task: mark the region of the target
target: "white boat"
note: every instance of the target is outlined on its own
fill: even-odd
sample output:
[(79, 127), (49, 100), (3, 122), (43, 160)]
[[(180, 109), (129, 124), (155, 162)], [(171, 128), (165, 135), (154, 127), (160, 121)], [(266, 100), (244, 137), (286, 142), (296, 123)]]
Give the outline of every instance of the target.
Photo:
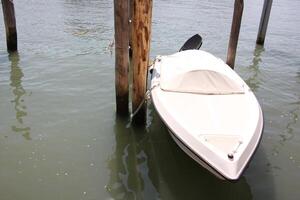
[(227, 65), (220, 59), (207, 52), (200, 50), (188, 50), (165, 56), (158, 56), (153, 66), (151, 82), (151, 97), (155, 108), (166, 125), (173, 138), (176, 142), (189, 156), (219, 177), (231, 180), (235, 180), (239, 178), (246, 167), (259, 143), (262, 134), (263, 126), (263, 117), (261, 108), (254, 94), (244, 81)]

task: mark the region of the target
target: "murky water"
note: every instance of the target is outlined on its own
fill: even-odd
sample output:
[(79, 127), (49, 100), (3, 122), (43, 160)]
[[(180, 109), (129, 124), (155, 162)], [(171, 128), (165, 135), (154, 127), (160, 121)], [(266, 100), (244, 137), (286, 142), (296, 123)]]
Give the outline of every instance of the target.
[[(3, 17), (0, 13), (0, 184), (0, 199), (6, 200), (101, 199), (300, 199), (300, 119), (300, 38), (299, 1), (274, 1), (265, 46), (256, 48), (255, 43), (263, 1), (245, 1), (244, 13), (236, 63), (236, 70), (247, 82), (255, 92), (263, 108), (265, 119), (265, 130), (261, 144), (250, 165), (240, 180), (234, 183), (230, 183), (218, 180), (188, 157), (172, 140), (151, 104), (149, 108), (147, 127), (143, 129), (132, 128), (128, 120), (117, 119), (115, 115), (114, 90), (114, 55), (109, 46), (113, 38), (113, 1), (103, 0), (29, 0), (25, 1), (15, 0), (19, 42), (19, 53), (8, 55), (6, 51)], [(170, 54), (177, 51), (186, 39), (195, 33), (200, 33), (204, 39), (203, 48), (225, 60), (232, 14), (233, 1), (225, 0), (219, 1), (179, 0), (181, 1), (155, 0), (154, 5), (151, 57), (160, 54)]]

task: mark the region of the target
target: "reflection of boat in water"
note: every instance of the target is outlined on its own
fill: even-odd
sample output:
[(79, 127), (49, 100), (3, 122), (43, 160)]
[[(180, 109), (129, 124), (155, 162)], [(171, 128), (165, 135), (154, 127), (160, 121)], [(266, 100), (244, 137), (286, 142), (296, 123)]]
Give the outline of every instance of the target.
[[(252, 199), (251, 191), (246, 179), (242, 177), (235, 182), (223, 181), (213, 176), (206, 170), (201, 168), (183, 152), (182, 152), (170, 137), (156, 112), (152, 112), (151, 116), (153, 119), (148, 130), (131, 127), (123, 120), (117, 119), (114, 129), (115, 131), (115, 147), (108, 161), (109, 179), (105, 188), (108, 194), (114, 199), (172, 199), (176, 200), (185, 199), (222, 199), (227, 200), (243, 199), (245, 200)], [(215, 192), (215, 188), (218, 188), (218, 192)]]
[(189, 155), (195, 160), (209, 170), (220, 177), (233, 180), (238, 179), (246, 167), (249, 161), (256, 149), (262, 134), (263, 122), (262, 112), (260, 106), (253, 93), (243, 80), (221, 60), (206, 52), (198, 50), (188, 50), (168, 56), (163, 56), (158, 58), (153, 67), (153, 74), (151, 82), (151, 94), (154, 106), (162, 119), (168, 127), (172, 136), (178, 145)]

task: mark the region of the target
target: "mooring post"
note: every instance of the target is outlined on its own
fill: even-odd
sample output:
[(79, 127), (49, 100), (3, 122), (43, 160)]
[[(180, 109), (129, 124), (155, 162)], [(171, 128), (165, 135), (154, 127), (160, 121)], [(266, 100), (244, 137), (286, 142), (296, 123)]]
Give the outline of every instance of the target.
[(147, 79), (147, 70), (149, 62), (149, 57), (151, 34), (152, 10), (152, 0), (133, 0), (132, 27), (132, 55), (133, 77), (133, 81), (132, 104), (132, 112), (137, 114), (133, 117), (133, 121), (137, 124), (141, 124), (145, 123), (146, 117), (146, 107), (144, 102), (145, 98)]
[(229, 44), (228, 46), (227, 59), (226, 63), (227, 63), (233, 70), (235, 62), (236, 52), (238, 41), (241, 23), (243, 11), (244, 4), (243, 0), (235, 0), (234, 7), (233, 17), (231, 29)]
[(2, 4), (3, 13), (6, 32), (7, 50), (12, 52), (13, 51), (17, 51), (17, 38), (16, 21), (15, 17), (14, 4), (13, 0), (1, 0)]
[(115, 80), (116, 102), (116, 110), (117, 114), (122, 115), (128, 115), (129, 111), (128, 102), (129, 104), (129, 80), (128, 76), (129, 64), (129, 49), (128, 51), (129, 43), (129, 13), (128, 0), (114, 0), (114, 5), (115, 39)]
[(256, 43), (262, 45), (264, 44), (267, 28), (269, 20), (272, 4), (273, 0), (265, 0), (264, 3), (262, 11), (260, 23)]
[(129, 48), (130, 46), (129, 51), (129, 59), (133, 58), (132, 57), (132, 39), (133, 33), (132, 35), (133, 29), (132, 24), (133, 12), (134, 4), (134, 0), (129, 0), (129, 23), (130, 21), (129, 26)]

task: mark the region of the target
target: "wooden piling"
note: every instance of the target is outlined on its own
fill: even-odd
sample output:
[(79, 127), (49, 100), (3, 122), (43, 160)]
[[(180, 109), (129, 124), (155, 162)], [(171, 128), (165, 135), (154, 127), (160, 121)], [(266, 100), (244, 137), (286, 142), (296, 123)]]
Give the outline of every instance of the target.
[(143, 0), (145, 1), (137, 0), (133, 0), (132, 27), (132, 55), (133, 77), (132, 105), (132, 112), (135, 113), (139, 109), (138, 113), (133, 117), (133, 121), (137, 124), (144, 124), (146, 117), (146, 107), (144, 103), (145, 94), (146, 90), (147, 78), (147, 70), (149, 62), (149, 57), (151, 34), (152, 8), (152, 0)]
[(16, 21), (15, 17), (14, 4), (13, 0), (1, 0), (2, 4), (3, 13), (6, 32), (7, 50), (10, 51), (17, 51), (17, 38)]
[(117, 114), (122, 115), (128, 115), (129, 111), (128, 103), (129, 93), (129, 80), (128, 76), (129, 64), (129, 49), (128, 51), (129, 43), (129, 9), (128, 5), (129, 1), (127, 0), (114, 0), (115, 34), (115, 80), (116, 102), (116, 110)]
[(272, 4), (273, 0), (265, 0), (264, 3), (264, 5), (262, 11), (260, 23), (256, 43), (262, 45), (264, 44), (267, 28), (269, 20)]
[(238, 41), (241, 23), (243, 11), (244, 4), (243, 0), (235, 0), (234, 6), (234, 10), (232, 23), (231, 30), (230, 38), (228, 47), (227, 60), (226, 62), (233, 70), (235, 62), (236, 52)]
[(132, 44), (133, 28), (132, 22), (133, 14), (134, 0), (129, 0), (129, 59), (133, 58), (132, 57)]

